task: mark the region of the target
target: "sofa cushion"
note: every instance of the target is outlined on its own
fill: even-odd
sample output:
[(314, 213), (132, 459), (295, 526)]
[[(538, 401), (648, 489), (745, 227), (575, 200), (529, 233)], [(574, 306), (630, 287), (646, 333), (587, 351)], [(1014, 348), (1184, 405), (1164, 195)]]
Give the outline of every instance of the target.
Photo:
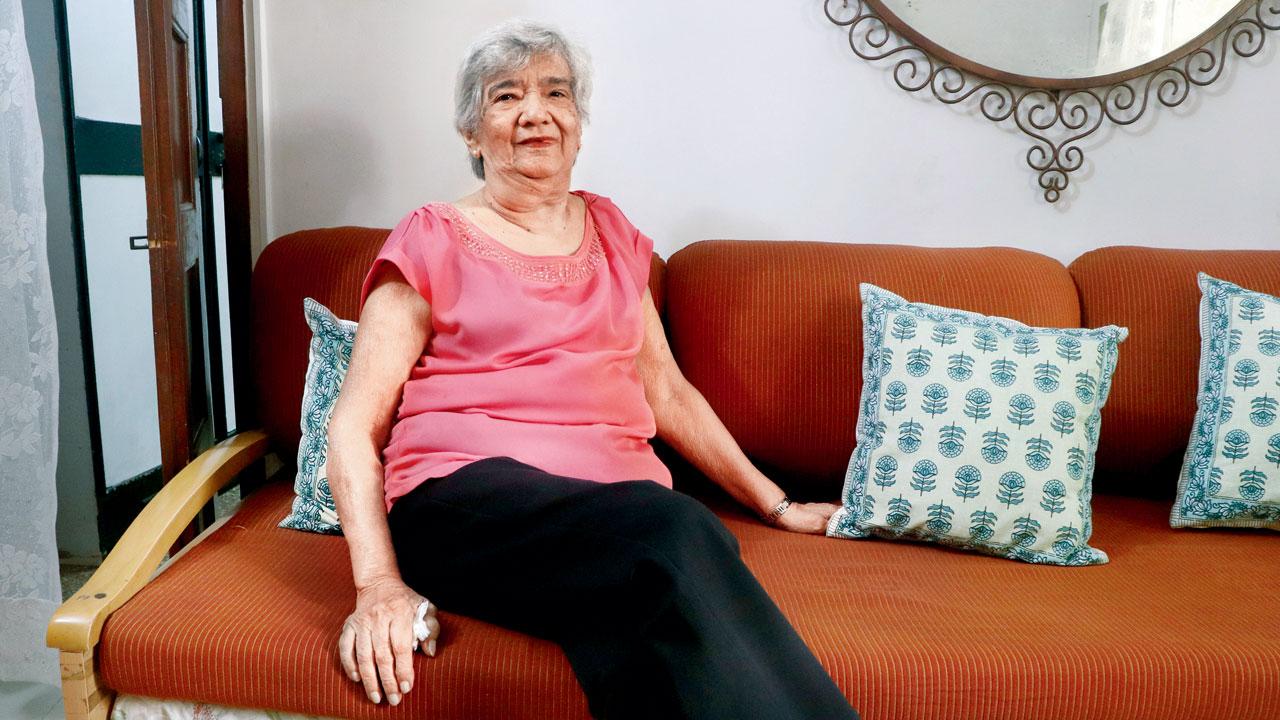
[(679, 250), (667, 261), (667, 323), (674, 353), (686, 377), (702, 392), (748, 455), (767, 473), (786, 480), (784, 489), (797, 498), (833, 500), (840, 494), (846, 465), (855, 444), (854, 428), (860, 391), (862, 349), (858, 284), (869, 281), (917, 301), (1008, 317), (1033, 326), (1079, 327), (1079, 307), (1075, 288), (1064, 266), (1050, 257), (1011, 248), (948, 248), (808, 242), (702, 241)]
[(1098, 450), (1095, 490), (1172, 499), (1195, 413), (1199, 354), (1198, 308), (1201, 295), (1196, 280), (1199, 271), (1260, 292), (1280, 296), (1280, 251), (1244, 250), (1180, 250), (1119, 246), (1090, 251), (1077, 258), (1068, 268), (1079, 290), (1083, 323), (1089, 326), (1114, 324), (1128, 327), (1131, 332), (1115, 375), (1112, 396), (1103, 412), (1104, 432)]
[[(271, 437), (275, 449), (282, 458), (293, 458), (297, 452), (300, 436), (299, 420), (311, 333), (302, 315), (303, 299), (310, 296), (341, 318), (358, 320), (359, 291), (376, 255), (391, 230), (359, 227), (338, 227), (302, 231), (283, 236), (266, 246), (255, 265), (252, 278), (253, 321), (252, 326), (252, 354), (257, 420)], [(656, 254), (651, 257), (650, 288), (660, 312), (664, 308), (663, 262)]]
[[(1028, 565), (923, 545), (873, 540), (857, 543), (769, 528), (732, 505), (712, 505), (740, 542), (744, 559), (845, 693), (866, 718), (1213, 718), (1249, 720), (1280, 717), (1280, 577), (1280, 564), (1257, 561), (1274, 553), (1274, 537), (1234, 530), (1194, 535), (1169, 529), (1167, 502), (1095, 497), (1095, 540), (1110, 551), (1111, 564), (1078, 569)], [(398, 707), (374, 706), (342, 672), (335, 651), (340, 625), (355, 601), (344, 539), (276, 528), (293, 495), (288, 483), (275, 483), (248, 498), (238, 513), (158, 576), (106, 621), (97, 655), (104, 683), (117, 691), (348, 718), (525, 719), (588, 718), (585, 699), (561, 650), (551, 643), (441, 610), (443, 645), (436, 659), (415, 654), (416, 686)]]
[(1087, 545), (1093, 526), (1090, 504), (1095, 447), (1100, 430), (1100, 409), (1106, 402), (1124, 328), (1071, 329), (1033, 327), (1008, 319), (913, 302), (866, 282), (861, 287), (864, 352), (857, 446), (850, 460), (840, 508), (828, 524), (827, 535), (854, 538), (876, 536), (929, 541), (1035, 563), (1086, 565), (1107, 562), (1105, 553)]
[(553, 643), (441, 610), (442, 643), (436, 659), (415, 652), (415, 687), (397, 707), (370, 704), (361, 687), (343, 674), (336, 651), (341, 624), (354, 607), (355, 594), (346, 540), (341, 536), (306, 533), (276, 527), (289, 510), (293, 494), (289, 482), (273, 482), (251, 495), (237, 513), (148, 584), (105, 622), (97, 654), (104, 684), (120, 692), (344, 718), (587, 718), (586, 701), (562, 651)]

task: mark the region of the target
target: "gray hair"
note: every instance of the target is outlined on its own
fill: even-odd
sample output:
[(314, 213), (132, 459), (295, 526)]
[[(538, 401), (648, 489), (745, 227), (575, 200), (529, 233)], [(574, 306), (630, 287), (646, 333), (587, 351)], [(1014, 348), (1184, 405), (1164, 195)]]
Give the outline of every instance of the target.
[[(496, 75), (524, 68), (536, 55), (553, 54), (563, 59), (570, 69), (572, 94), (581, 121), (585, 124), (588, 118), (588, 107), (591, 89), (591, 72), (587, 54), (552, 26), (514, 18), (487, 31), (472, 43), (459, 70), (455, 90), (455, 127), (460, 134), (477, 133), (483, 113), (483, 92), (485, 83)], [(469, 157), (473, 172), (480, 180), (485, 178), (483, 158)]]

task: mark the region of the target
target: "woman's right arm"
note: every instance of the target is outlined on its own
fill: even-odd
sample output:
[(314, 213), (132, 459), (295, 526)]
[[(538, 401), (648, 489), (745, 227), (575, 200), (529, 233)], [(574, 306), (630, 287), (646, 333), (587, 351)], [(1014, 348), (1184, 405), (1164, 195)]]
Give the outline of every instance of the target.
[[(379, 687), (393, 706), (412, 686), (412, 616), (422, 598), (402, 582), (391, 540), (383, 494), (384, 470), (381, 459), (403, 385), (431, 337), (430, 306), (392, 265), (385, 265), (368, 293), (360, 317), (350, 365), (329, 423), (327, 470), (331, 492), (349, 548), (357, 596), (355, 611), (346, 619), (339, 641), (339, 656), (344, 669), (352, 680), (362, 682), (370, 699), (377, 704), (381, 698)], [(438, 623), (429, 615), (428, 622), (433, 638), (438, 634)]]

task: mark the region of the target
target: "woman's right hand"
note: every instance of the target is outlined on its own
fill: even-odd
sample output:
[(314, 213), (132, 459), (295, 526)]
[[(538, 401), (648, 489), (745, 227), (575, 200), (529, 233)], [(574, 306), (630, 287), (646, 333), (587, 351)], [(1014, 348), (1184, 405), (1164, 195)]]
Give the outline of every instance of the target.
[[(357, 591), (356, 607), (344, 623), (339, 640), (339, 656), (344, 671), (351, 680), (363, 683), (367, 696), (376, 704), (385, 696), (391, 705), (398, 705), (402, 696), (412, 688), (414, 680), (412, 657), (415, 638), (413, 624), (417, 608), (425, 599), (398, 579), (388, 578), (371, 583)], [(429, 635), (422, 648), (432, 655), (439, 632), (435, 605), (431, 604), (426, 619)]]

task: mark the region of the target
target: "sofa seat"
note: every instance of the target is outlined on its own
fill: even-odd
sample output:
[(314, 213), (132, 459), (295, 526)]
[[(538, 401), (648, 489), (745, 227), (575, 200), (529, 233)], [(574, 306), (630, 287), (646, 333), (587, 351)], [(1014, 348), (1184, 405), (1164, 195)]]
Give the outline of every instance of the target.
[[(773, 530), (718, 499), (707, 501), (741, 541), (743, 557), (833, 677), (868, 720), (946, 718), (1234, 718), (1280, 718), (1280, 568), (1272, 537), (1258, 531), (1172, 531), (1168, 526), (1168, 502), (1096, 496), (1094, 545), (1110, 553), (1111, 564), (1084, 568), (1041, 567), (914, 543), (842, 540)], [(373, 706), (341, 671), (333, 648), (354, 594), (345, 539), (276, 528), (292, 497), (289, 484), (276, 482), (257, 492), (221, 527), (170, 566), (107, 620), (97, 654), (104, 683), (119, 692), (350, 718), (428, 718), (434, 720), (588, 718), (585, 700), (563, 655), (554, 644), (441, 610), (444, 643), (437, 659), (416, 656), (416, 687), (399, 707)]]

